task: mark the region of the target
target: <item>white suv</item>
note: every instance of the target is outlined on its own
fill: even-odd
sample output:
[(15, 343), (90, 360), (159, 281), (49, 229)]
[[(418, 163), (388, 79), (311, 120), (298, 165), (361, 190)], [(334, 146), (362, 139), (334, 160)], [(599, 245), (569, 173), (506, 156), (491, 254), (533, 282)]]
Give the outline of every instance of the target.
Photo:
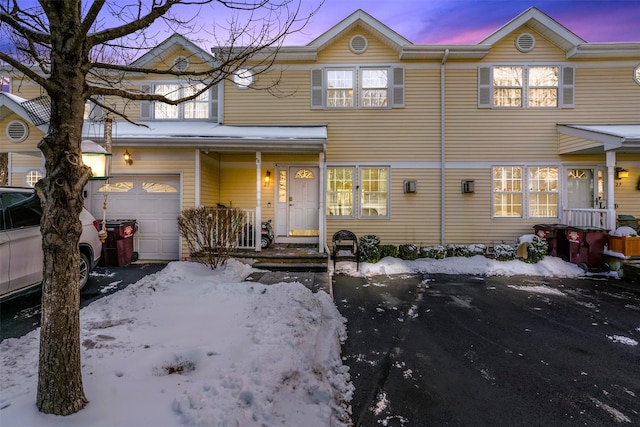
[[(25, 188), (0, 186), (0, 300), (6, 300), (38, 288), (43, 278), (43, 261), (42, 238), (40, 230), (40, 223), (42, 212), (40, 201), (33, 188)], [(90, 271), (96, 266), (101, 256), (102, 244), (98, 237), (99, 224), (87, 210), (83, 209), (79, 217), (84, 228), (80, 240), (80, 288), (84, 287), (88, 280)]]

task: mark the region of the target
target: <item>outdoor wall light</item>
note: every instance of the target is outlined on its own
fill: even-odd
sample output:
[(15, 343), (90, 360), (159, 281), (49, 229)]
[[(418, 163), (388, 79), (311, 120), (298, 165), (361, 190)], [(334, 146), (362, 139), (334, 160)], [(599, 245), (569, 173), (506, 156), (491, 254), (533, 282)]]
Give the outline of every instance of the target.
[(629, 177), (629, 173), (628, 170), (621, 168), (616, 168), (616, 179), (628, 178)]
[(124, 153), (123, 156), (124, 162), (129, 165), (132, 165), (133, 161), (131, 156), (127, 149)]
[(268, 186), (270, 183), (271, 178), (271, 174), (270, 170), (267, 170), (264, 179), (264, 186)]

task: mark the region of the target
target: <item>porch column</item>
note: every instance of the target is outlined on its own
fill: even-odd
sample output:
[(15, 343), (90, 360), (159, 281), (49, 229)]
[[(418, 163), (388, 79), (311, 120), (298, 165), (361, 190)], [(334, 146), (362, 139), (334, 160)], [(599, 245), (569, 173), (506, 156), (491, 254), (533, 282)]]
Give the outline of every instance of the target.
[(616, 151), (606, 151), (607, 180), (607, 222), (606, 227), (611, 231), (615, 230), (616, 226), (615, 194), (614, 183), (615, 177), (616, 155)]
[(253, 231), (254, 235), (255, 251), (261, 251), (261, 204), (262, 182), (261, 175), (261, 152), (257, 151), (256, 154), (256, 215), (254, 227)]
[(319, 180), (320, 178), (319, 187), (319, 234), (318, 251), (323, 254), (326, 241), (326, 211), (325, 207), (326, 201), (326, 166), (325, 153), (323, 152), (319, 154)]

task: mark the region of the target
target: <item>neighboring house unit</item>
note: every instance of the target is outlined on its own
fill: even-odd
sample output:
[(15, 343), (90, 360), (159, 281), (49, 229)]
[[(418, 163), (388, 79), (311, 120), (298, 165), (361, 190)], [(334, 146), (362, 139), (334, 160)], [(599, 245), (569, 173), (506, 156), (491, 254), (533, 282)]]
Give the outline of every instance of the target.
[[(140, 226), (136, 248), (143, 259), (178, 259), (188, 255), (180, 242), (175, 219), (182, 209), (219, 203), (248, 210), (254, 223), (272, 219), (277, 242), (317, 243), (321, 252), (336, 230), (349, 229), (359, 235), (376, 234), (383, 243), (424, 245), (514, 242), (517, 236), (532, 233), (534, 224), (557, 222), (613, 228), (617, 214), (640, 215), (640, 43), (588, 43), (534, 7), (529, 9), (479, 43), (470, 45), (415, 45), (360, 9), (305, 46), (285, 46), (278, 51), (273, 71), (254, 76), (244, 71), (197, 99), (176, 107), (150, 103), (127, 106), (129, 116), (147, 128), (120, 121), (113, 122), (113, 161), (107, 214), (109, 218), (136, 218)], [(10, 185), (32, 185), (44, 171), (36, 145), (46, 128), (32, 119), (21, 102), (42, 95), (36, 86), (25, 82), (0, 95), (0, 152), (10, 152)], [(204, 66), (215, 57), (177, 34), (137, 60), (137, 65), (172, 64), (188, 67)], [(156, 74), (130, 84), (158, 93), (194, 90)], [(101, 219), (105, 182), (93, 181), (86, 188), (86, 203), (94, 215)], [(84, 138), (103, 142), (103, 120), (86, 120)], [(278, 76), (280, 97), (249, 88)], [(131, 155), (133, 164), (121, 160), (125, 151)]]

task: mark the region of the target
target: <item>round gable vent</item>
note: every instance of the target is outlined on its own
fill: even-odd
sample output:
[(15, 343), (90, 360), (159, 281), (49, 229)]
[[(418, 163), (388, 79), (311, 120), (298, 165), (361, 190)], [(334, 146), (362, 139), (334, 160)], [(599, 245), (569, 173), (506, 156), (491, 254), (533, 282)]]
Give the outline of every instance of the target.
[(7, 124), (6, 133), (8, 138), (13, 142), (22, 142), (27, 138), (28, 134), (28, 127), (26, 123), (22, 121), (18, 120), (14, 120)]
[(522, 52), (529, 52), (534, 48), (535, 44), (535, 40), (534, 36), (528, 33), (521, 33), (517, 38), (515, 44), (518, 50)]
[(182, 72), (186, 71), (189, 67), (190, 64), (188, 58), (187, 58), (183, 56), (179, 56), (174, 59), (173, 67), (172, 67), (175, 71)]
[(368, 46), (368, 42), (367, 38), (361, 35), (355, 35), (350, 39), (349, 46), (352, 52), (358, 54), (362, 53), (366, 50)]

